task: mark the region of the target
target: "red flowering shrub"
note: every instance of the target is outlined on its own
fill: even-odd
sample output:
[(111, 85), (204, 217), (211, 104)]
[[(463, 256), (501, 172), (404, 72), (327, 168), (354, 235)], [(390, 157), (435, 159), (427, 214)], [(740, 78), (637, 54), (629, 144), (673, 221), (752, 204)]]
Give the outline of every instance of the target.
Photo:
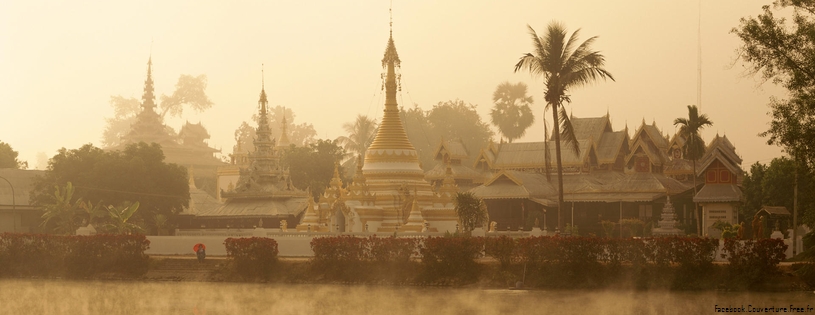
[(366, 251), (367, 243), (365, 238), (361, 238), (348, 236), (341, 236), (337, 237), (323, 237), (315, 238), (310, 242), (314, 255), (313, 261), (320, 263), (336, 263), (359, 262), (364, 261), (366, 257)]
[(278, 244), (274, 239), (262, 237), (253, 237), (249, 238), (227, 238), (224, 242), (228, 259), (234, 263), (234, 267), (241, 276), (246, 279), (260, 278), (267, 279), (270, 275), (277, 261), (278, 249)]
[(405, 282), (411, 257), (416, 254), (418, 241), (410, 238), (380, 237), (373, 236), (366, 238), (362, 238), (347, 236), (323, 237), (312, 239), (311, 244), (314, 255), (312, 262), (312, 270), (326, 278), (333, 280), (357, 282), (361, 281), (389, 279), (398, 282)]
[(479, 272), (478, 264), (475, 261), (481, 254), (484, 244), (484, 238), (480, 237), (464, 237), (452, 236), (450, 237), (431, 237), (425, 239), (420, 249), (422, 256), (422, 265), (424, 273), (425, 281), (436, 282), (434, 281), (451, 282), (471, 282), (477, 279)]
[(761, 282), (768, 276), (778, 273), (777, 265), (784, 259), (787, 246), (779, 239), (769, 239), (747, 240), (726, 239), (724, 245), (724, 252), (721, 256), (728, 259), (729, 264), (728, 268), (733, 278), (749, 286)]
[(71, 236), (3, 233), (0, 238), (0, 275), (19, 276), (37, 276), (52, 277), (56, 276), (75, 277), (86, 277), (105, 272), (110, 272), (135, 276), (143, 274), (148, 270), (149, 257), (144, 253), (149, 247), (149, 242), (144, 235), (111, 235)]
[(405, 263), (409, 261), (411, 257), (417, 253), (417, 247), (418, 241), (415, 239), (390, 237), (384, 238), (372, 236), (366, 239), (367, 243), (366, 259), (372, 261), (382, 263), (394, 262), (397, 263)]
[(516, 250), (516, 241), (512, 238), (505, 235), (498, 237), (489, 237), (485, 238), (485, 254), (494, 258), (500, 262), (502, 269), (507, 269), (512, 262), (516, 258), (518, 254)]

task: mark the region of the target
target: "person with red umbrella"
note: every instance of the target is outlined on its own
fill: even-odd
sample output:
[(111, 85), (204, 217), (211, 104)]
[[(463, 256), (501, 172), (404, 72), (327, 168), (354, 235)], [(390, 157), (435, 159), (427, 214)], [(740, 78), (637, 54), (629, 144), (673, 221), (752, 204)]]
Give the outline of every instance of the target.
[(205, 258), (206, 254), (205, 249), (205, 245), (201, 243), (198, 243), (193, 246), (193, 250), (194, 250), (197, 256), (199, 263), (202, 263)]

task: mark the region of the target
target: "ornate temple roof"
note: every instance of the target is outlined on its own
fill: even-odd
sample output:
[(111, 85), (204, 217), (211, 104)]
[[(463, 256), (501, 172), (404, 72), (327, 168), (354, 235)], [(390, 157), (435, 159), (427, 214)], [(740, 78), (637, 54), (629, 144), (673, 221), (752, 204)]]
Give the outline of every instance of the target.
[(235, 216), (246, 217), (269, 216), (298, 214), (304, 210), (310, 197), (308, 193), (293, 186), (287, 169), (280, 166), (275, 142), (272, 136), (267, 116), (268, 110), (268, 102), (265, 88), (262, 88), (258, 104), (258, 125), (254, 142), (254, 151), (248, 155), (250, 166), (246, 169), (241, 169), (238, 184), (234, 191), (221, 193), (221, 196), (227, 200), (224, 205), (209, 212), (199, 212), (198, 216)]

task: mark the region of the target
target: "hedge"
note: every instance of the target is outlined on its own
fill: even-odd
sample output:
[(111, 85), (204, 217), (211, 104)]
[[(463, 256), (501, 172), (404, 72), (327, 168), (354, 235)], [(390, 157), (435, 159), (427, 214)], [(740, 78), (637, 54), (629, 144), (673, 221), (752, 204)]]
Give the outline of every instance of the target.
[(234, 268), (243, 278), (248, 280), (257, 278), (268, 279), (272, 272), (277, 262), (278, 248), (278, 244), (274, 239), (261, 237), (252, 237), (250, 238), (227, 238), (224, 242), (228, 259)]
[(149, 247), (150, 241), (143, 235), (115, 235), (69, 236), (33, 234), (5, 233), (0, 235), (0, 275), (17, 277), (24, 276), (81, 278), (103, 273), (113, 273), (131, 276), (145, 275), (149, 264), (149, 257), (144, 253)]

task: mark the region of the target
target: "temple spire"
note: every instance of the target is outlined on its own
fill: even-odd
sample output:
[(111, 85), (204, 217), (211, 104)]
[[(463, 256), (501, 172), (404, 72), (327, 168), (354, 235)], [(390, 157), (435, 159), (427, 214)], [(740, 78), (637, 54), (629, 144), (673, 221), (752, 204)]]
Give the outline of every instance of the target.
[(393, 37), (391, 32), (382, 61), (382, 66), (386, 69), (385, 82), (386, 99), (383, 118), (373, 142), (368, 150), (392, 149), (407, 150), (416, 150), (409, 141), (401, 120), (399, 116), (399, 110), (396, 95), (398, 88), (397, 78), (401, 75), (397, 75), (397, 70), (401, 64), (394, 42)]
[(152, 77), (152, 56), (150, 55), (147, 65), (148, 65), (147, 73), (147, 77), (145, 81), (144, 91), (142, 98), (142, 106), (143, 110), (152, 110), (156, 107), (155, 102), (154, 89)]
[(283, 114), (281, 132), (280, 138), (278, 142), (278, 146), (281, 147), (288, 147), (290, 144), (290, 142), (287, 135), (287, 124), (286, 113), (286, 109), (287, 108), (283, 107)]

